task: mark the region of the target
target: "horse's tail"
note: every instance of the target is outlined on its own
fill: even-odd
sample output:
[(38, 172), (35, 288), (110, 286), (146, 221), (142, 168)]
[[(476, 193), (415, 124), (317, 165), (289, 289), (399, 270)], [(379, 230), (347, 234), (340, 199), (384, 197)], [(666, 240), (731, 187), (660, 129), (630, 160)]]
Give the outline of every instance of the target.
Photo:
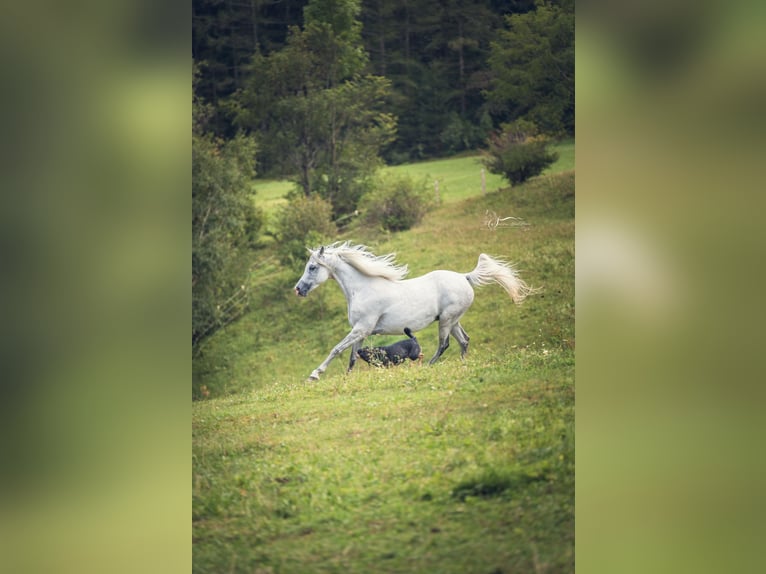
[(517, 271), (508, 263), (502, 260), (493, 258), (483, 253), (479, 255), (477, 267), (465, 276), (473, 287), (485, 285), (494, 281), (500, 285), (510, 296), (515, 304), (520, 304), (528, 295), (539, 291), (539, 288), (531, 288), (519, 277)]
[(410, 329), (408, 328), (410, 327), (405, 327), (404, 331), (405, 335), (412, 339), (416, 339), (415, 338)]

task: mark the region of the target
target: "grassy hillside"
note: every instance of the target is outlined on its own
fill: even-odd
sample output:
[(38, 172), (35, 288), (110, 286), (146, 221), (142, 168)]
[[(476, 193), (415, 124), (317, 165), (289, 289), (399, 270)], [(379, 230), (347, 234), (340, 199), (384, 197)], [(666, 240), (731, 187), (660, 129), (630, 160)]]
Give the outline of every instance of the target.
[[(388, 370), (376, 370), (363, 363), (346, 375), (347, 353), (334, 361), (318, 383), (304, 381), (348, 329), (345, 301), (337, 285), (329, 282), (303, 300), (291, 293), (301, 270), (285, 270), (266, 262), (259, 272), (262, 287), (252, 312), (211, 339), (196, 366), (193, 405), (193, 553), (196, 572), (572, 572), (574, 565), (574, 171), (538, 178), (521, 187), (446, 202), (415, 229), (395, 235), (357, 227), (343, 238), (366, 244), (377, 254), (397, 252), (397, 262), (409, 264), (411, 277), (439, 268), (470, 271), (482, 251), (516, 262), (525, 281), (544, 289), (517, 308), (497, 285), (482, 287), (462, 323), (472, 340), (465, 363), (453, 343), (436, 366), (411, 364)], [(522, 217), (528, 227), (486, 226), (488, 210), (498, 217)], [(416, 334), (428, 358), (436, 348), (436, 325)], [(368, 343), (384, 344), (399, 337), (372, 337)]]

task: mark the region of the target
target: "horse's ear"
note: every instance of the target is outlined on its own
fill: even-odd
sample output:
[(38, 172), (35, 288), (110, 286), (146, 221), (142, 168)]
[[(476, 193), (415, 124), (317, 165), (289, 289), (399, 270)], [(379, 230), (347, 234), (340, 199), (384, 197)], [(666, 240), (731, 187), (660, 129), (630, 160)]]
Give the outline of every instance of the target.
[(325, 247), (323, 246), (321, 246), (318, 257), (322, 257), (323, 256)]

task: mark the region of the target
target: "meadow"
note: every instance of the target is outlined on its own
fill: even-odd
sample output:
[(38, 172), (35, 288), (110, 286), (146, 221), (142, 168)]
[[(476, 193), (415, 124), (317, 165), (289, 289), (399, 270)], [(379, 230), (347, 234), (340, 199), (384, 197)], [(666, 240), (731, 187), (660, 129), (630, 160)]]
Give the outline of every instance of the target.
[[(481, 192), (481, 156), (475, 153), (448, 158), (386, 167), (382, 170), (384, 174), (409, 175), (415, 182), (424, 178), (431, 182), (439, 181), (440, 198), (447, 202), (462, 200)], [(257, 205), (268, 212), (286, 203), (285, 197), (295, 186), (290, 180), (256, 179), (253, 186)], [(559, 155), (558, 160), (544, 171), (542, 175), (552, 174), (574, 170), (575, 152), (574, 140), (564, 140), (551, 146)], [(491, 192), (507, 187), (507, 183), (500, 175), (489, 173), (485, 168), (485, 192)]]
[[(570, 572), (574, 571), (574, 178), (573, 163), (514, 188), (498, 187), (482, 195), (479, 185), (464, 193), (457, 188), (458, 176), (476, 168), (463, 157), (445, 161), (441, 173), (453, 173), (442, 202), (419, 226), (402, 233), (387, 233), (352, 225), (341, 238), (365, 244), (377, 255), (396, 251), (398, 263), (408, 263), (411, 277), (439, 268), (470, 272), (481, 251), (515, 262), (526, 282), (542, 290), (517, 307), (497, 285), (478, 288), (474, 303), (461, 322), (472, 339), (464, 362), (454, 342), (436, 365), (411, 363), (392, 369), (375, 369), (361, 362), (347, 374), (348, 351), (335, 360), (317, 383), (305, 379), (348, 330), (345, 301), (337, 285), (330, 281), (301, 300), (291, 290), (303, 269), (283, 269), (266, 256), (255, 272), (260, 283), (251, 312), (213, 337), (195, 361), (192, 415), (193, 453), (192, 504), (194, 572), (287, 573), (336, 572)], [(436, 349), (436, 324), (416, 334), (428, 359)], [(400, 337), (368, 338), (368, 344), (385, 344)]]

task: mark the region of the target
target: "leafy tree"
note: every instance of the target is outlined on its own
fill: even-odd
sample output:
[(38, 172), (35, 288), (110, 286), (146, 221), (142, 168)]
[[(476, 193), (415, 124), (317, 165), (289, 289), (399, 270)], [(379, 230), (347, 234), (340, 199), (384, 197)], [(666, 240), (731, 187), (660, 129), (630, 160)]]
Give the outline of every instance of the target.
[(570, 0), (539, 0), (536, 10), (525, 13), (506, 16), (507, 29), (500, 31), (497, 40), (492, 44), (489, 62), (493, 76), (490, 89), (485, 92), (495, 114), (504, 114), (510, 119), (524, 118), (537, 124), (544, 133), (553, 134), (564, 132), (574, 134), (574, 2)]
[(278, 250), (281, 262), (286, 265), (295, 268), (302, 267), (306, 260), (306, 248), (332, 241), (338, 231), (332, 220), (332, 204), (315, 194), (308, 197), (296, 194), (291, 198), (287, 205), (281, 208), (277, 215), (275, 235), (279, 246)]
[(246, 308), (248, 300), (249, 249), (257, 237), (263, 218), (252, 202), (251, 178), (255, 176), (254, 163), (256, 148), (254, 140), (241, 135), (225, 142), (205, 131), (206, 120), (211, 116), (211, 108), (194, 96), (193, 101), (192, 136), (192, 348), (197, 349), (202, 341), (221, 327), (240, 315)]
[(428, 181), (424, 179), (418, 183), (408, 176), (382, 178), (371, 192), (364, 197), (364, 217), (367, 224), (380, 227), (389, 231), (401, 231), (409, 229), (420, 222), (425, 215), (434, 205), (433, 195)]
[(519, 184), (532, 177), (539, 175), (546, 168), (558, 159), (558, 153), (549, 150), (550, 138), (540, 134), (534, 123), (524, 120), (517, 121), (503, 125), (501, 131), (492, 135), (489, 139), (489, 149), (482, 161), (490, 172), (502, 175), (512, 184)]
[(238, 123), (262, 134), (264, 164), (294, 176), (301, 192), (306, 196), (318, 193), (331, 202), (335, 216), (353, 212), (370, 176), (378, 166), (380, 149), (394, 137), (396, 123), (393, 116), (382, 111), (389, 94), (390, 84), (385, 78), (363, 74), (368, 58), (362, 47), (358, 0), (311, 0), (304, 11), (305, 23), (303, 29), (292, 28), (284, 48), (267, 56), (255, 55), (251, 69), (251, 78), (246, 88), (238, 94), (236, 112)]

